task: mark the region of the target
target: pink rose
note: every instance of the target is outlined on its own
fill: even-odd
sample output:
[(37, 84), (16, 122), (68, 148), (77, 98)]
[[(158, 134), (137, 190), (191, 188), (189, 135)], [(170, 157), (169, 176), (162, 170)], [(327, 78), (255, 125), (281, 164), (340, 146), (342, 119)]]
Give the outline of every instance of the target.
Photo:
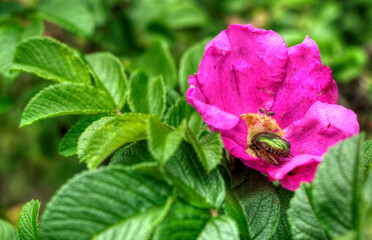
[[(282, 37), (273, 31), (254, 28), (250, 25), (240, 25), (234, 24), (222, 32), (207, 44), (204, 55), (200, 64), (198, 73), (189, 77), (189, 88), (186, 95), (188, 101), (201, 115), (212, 131), (219, 131), (226, 149), (235, 157), (240, 159), (245, 165), (268, 175), (270, 181), (279, 180), (283, 187), (293, 191), (298, 188), (302, 181), (309, 182), (313, 180), (317, 167), (330, 146), (334, 145), (339, 141), (359, 133), (359, 127), (356, 114), (352, 111), (336, 104), (338, 96), (336, 83), (333, 79), (330, 68), (322, 65), (318, 48), (315, 42), (307, 36), (301, 44), (288, 48)], [(294, 156), (278, 157), (278, 165), (270, 163), (262, 155), (258, 156), (249, 148), (253, 136), (259, 132), (274, 132), (291, 143), (290, 154)]]

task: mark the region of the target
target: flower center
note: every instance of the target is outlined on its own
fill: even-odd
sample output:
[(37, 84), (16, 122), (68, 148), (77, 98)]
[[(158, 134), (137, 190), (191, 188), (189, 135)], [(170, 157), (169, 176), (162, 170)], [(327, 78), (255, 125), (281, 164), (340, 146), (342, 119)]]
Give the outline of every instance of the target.
[(240, 115), (241, 118), (246, 121), (247, 126), (248, 130), (247, 139), (247, 145), (246, 152), (252, 156), (258, 157), (257, 155), (257, 151), (256, 151), (249, 147), (252, 145), (252, 140), (253, 136), (259, 133), (264, 132), (271, 132), (275, 134), (280, 137), (284, 137), (284, 131), (280, 128), (275, 119), (272, 118), (266, 114), (254, 113), (247, 113), (249, 114), (244, 114)]

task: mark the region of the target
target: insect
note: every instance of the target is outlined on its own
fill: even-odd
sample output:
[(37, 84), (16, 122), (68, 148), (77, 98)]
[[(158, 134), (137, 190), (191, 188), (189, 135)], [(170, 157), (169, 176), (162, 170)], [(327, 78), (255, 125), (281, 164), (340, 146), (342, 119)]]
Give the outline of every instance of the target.
[(279, 157), (283, 157), (294, 156), (290, 154), (290, 149), (291, 145), (286, 139), (282, 138), (274, 133), (270, 132), (261, 132), (256, 134), (252, 137), (251, 142), (252, 144), (248, 147), (255, 152), (257, 157), (259, 157), (265, 160), (269, 163), (279, 166), (278, 161)]

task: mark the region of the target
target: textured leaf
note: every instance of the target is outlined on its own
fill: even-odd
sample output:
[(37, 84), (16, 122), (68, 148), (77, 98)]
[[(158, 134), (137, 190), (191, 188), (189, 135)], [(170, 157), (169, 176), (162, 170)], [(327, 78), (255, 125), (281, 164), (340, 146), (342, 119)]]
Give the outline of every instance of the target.
[(364, 142), (364, 147), (363, 162), (364, 162), (363, 164), (366, 171), (367, 172), (369, 172), (372, 167), (372, 140), (369, 140)]
[(0, 220), (0, 239), (13, 240), (19, 240), (18, 234), (16, 229), (9, 223), (1, 219)]
[(223, 157), (223, 143), (219, 132), (213, 132), (204, 136), (198, 141), (196, 139), (193, 135), (194, 134), (188, 134), (188, 139), (191, 143), (198, 156), (199, 159), (205, 169), (209, 172), (215, 168), (216, 168), (218, 164), (220, 164)]
[(194, 74), (194, 73), (198, 72), (198, 68), (204, 53), (205, 49), (204, 49), (207, 43), (210, 39), (205, 39), (189, 48), (189, 49), (185, 51), (180, 61), (179, 76), (179, 80), (180, 88), (182, 93), (185, 94), (188, 88), (188, 80), (189, 76)]
[(128, 114), (119, 115), (115, 117), (104, 117), (90, 125), (84, 132), (79, 139), (78, 148), (78, 155), (81, 161), (85, 161), (89, 169), (96, 168), (101, 163), (114, 151), (122, 145), (144, 139), (147, 137), (147, 122), (150, 115), (126, 113)]
[[(247, 239), (269, 239), (274, 233), (278, 225), (280, 214), (279, 196), (275, 188), (261, 173), (251, 170), (249, 170), (247, 181), (233, 189), (233, 193), (229, 192), (226, 203), (226, 214), (237, 220), (241, 234)], [(243, 222), (243, 216), (245, 217), (246, 223)]]
[(176, 74), (176, 68), (175, 63), (169, 51), (168, 47), (165, 42), (160, 41), (156, 40), (144, 54), (141, 58), (140, 62), (140, 66), (144, 69), (149, 76), (155, 77), (161, 75), (163, 76), (164, 82), (167, 87), (172, 89), (175, 88), (177, 75)]
[(95, 28), (95, 23), (93, 14), (86, 5), (82, 1), (70, 0), (42, 0), (39, 5), (37, 10), (40, 16), (61, 26), (79, 35), (88, 36), (92, 36)]
[(317, 218), (312, 205), (311, 188), (308, 183), (302, 183), (299, 189), (296, 190), (293, 197), (290, 202), (288, 212), (287, 210), (289, 224), (290, 224), (292, 236), (294, 240), (324, 240), (329, 239), (324, 231), (318, 222)]
[(145, 113), (149, 113), (153, 114), (159, 118), (161, 118), (165, 110), (166, 96), (166, 92), (163, 81), (161, 77), (154, 78), (150, 78), (142, 71), (137, 71), (132, 75), (130, 80), (129, 105), (133, 112)]
[(89, 71), (83, 59), (78, 51), (70, 48), (66, 45), (53, 39), (45, 37), (35, 37), (31, 38), (28, 38), (20, 43), (17, 47), (14, 60), (12, 67), (12, 70), (24, 71), (35, 74), (43, 78), (59, 82), (66, 82), (83, 83), (89, 85), (91, 82)]
[[(132, 169), (128, 169), (122, 166), (113, 166), (94, 171), (85, 172), (75, 177), (62, 187), (47, 205), (41, 221), (40, 239), (70, 240), (84, 240), (93, 238), (114, 240), (132, 236), (136, 233), (144, 239), (152, 232), (152, 228), (157, 224), (166, 213), (169, 206), (167, 199), (171, 191), (170, 187), (163, 181), (141, 171)], [(142, 225), (142, 221), (149, 222), (149, 225)], [(122, 235), (121, 232), (127, 232), (128, 235)]]
[(20, 127), (31, 124), (39, 120), (56, 116), (75, 114), (86, 114), (109, 113), (115, 113), (115, 107), (113, 103), (103, 90), (97, 88), (92, 86), (88, 86), (80, 84), (64, 83), (60, 83), (48, 87), (39, 92), (35, 97), (33, 97), (26, 107), (22, 115)]
[(129, 165), (133, 165), (148, 162), (154, 162), (156, 161), (152, 156), (148, 150), (146, 140), (142, 140), (137, 142), (123, 148), (116, 152), (110, 163), (113, 164), (119, 164), (128, 166)]
[(293, 196), (293, 192), (292, 192), (281, 187), (277, 188), (279, 194), (280, 204), (280, 220), (276, 231), (271, 239), (274, 240), (280, 240), (284, 239), (288, 240), (292, 239), (290, 229), (287, 218), (287, 211), (289, 207), (289, 203), (291, 199)]
[(175, 152), (179, 146), (185, 133), (187, 127), (185, 122), (179, 126), (176, 130), (172, 130), (164, 125), (156, 118), (152, 116), (148, 123), (148, 146), (151, 153), (154, 157), (156, 159), (163, 165)]
[(198, 240), (211, 240), (209, 239), (218, 240), (240, 240), (238, 228), (236, 222), (232, 219), (226, 216), (219, 216), (211, 219), (204, 228), (203, 230), (197, 239)]
[(85, 116), (72, 126), (64, 136), (61, 141), (59, 145), (58, 151), (62, 156), (69, 157), (74, 155), (77, 154), (77, 147), (79, 138), (86, 128), (95, 121), (102, 117), (101, 115), (94, 115), (92, 116)]
[(39, 232), (38, 219), (40, 207), (41, 203), (37, 200), (31, 200), (30, 202), (26, 203), (26, 204), (22, 209), (18, 222), (18, 233), (20, 240), (38, 240), (39, 238)]
[(105, 88), (111, 95), (118, 109), (120, 109), (124, 106), (126, 98), (126, 94), (128, 87), (127, 79), (126, 77), (124, 68), (122, 64), (119, 59), (110, 53), (102, 52), (87, 55), (87, 60), (93, 69), (98, 78)]
[(188, 125), (191, 130), (195, 136), (197, 136), (203, 122), (200, 115), (196, 112), (194, 108), (185, 101), (185, 98), (181, 98), (170, 108), (168, 113), (166, 116), (165, 122), (170, 125), (176, 127), (178, 127), (184, 119), (188, 119)]
[(324, 157), (322, 162), (318, 168), (317, 173), (312, 185), (313, 189), (313, 201), (316, 214), (322, 225), (326, 228), (328, 233), (331, 238), (335, 238), (340, 235), (345, 234), (348, 230), (357, 229), (359, 224), (360, 192), (360, 187), (362, 184), (363, 173), (362, 172), (362, 148), (361, 137), (357, 136), (341, 142), (335, 147), (330, 148), (328, 152)]
[(198, 207), (215, 208), (219, 208), (225, 197), (225, 185), (222, 177), (219, 172), (215, 170), (207, 174), (197, 158), (197, 156), (191, 145), (187, 144), (186, 142), (182, 142), (175, 154), (168, 160), (165, 166), (166, 172), (169, 177), (173, 182), (174, 185), (186, 201), (193, 205)]
[(223, 216), (212, 217), (210, 211), (203, 209), (196, 208), (181, 202), (176, 202), (173, 206), (168, 215), (159, 226), (154, 235), (154, 240), (161, 240), (165, 239), (170, 240), (211, 240), (209, 239), (218, 240), (239, 240), (239, 236), (238, 229), (235, 222), (231, 219), (229, 217)]

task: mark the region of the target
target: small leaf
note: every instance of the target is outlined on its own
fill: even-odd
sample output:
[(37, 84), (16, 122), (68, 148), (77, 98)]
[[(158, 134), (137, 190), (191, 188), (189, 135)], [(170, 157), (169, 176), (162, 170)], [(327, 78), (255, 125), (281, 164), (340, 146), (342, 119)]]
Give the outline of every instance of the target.
[(369, 140), (364, 142), (364, 146), (363, 163), (364, 167), (367, 173), (372, 169), (372, 140)]
[(84, 1), (68, 0), (43, 0), (38, 7), (37, 11), (40, 16), (57, 24), (79, 35), (87, 36), (88, 37), (93, 35), (95, 24), (94, 18), (93, 14), (83, 2)]
[(116, 152), (110, 163), (111, 164), (118, 164), (126, 166), (129, 166), (142, 163), (150, 162), (154, 162), (156, 161), (152, 156), (148, 150), (146, 140), (142, 140), (125, 147)]
[(39, 212), (41, 204), (38, 200), (31, 200), (31, 201), (27, 203), (23, 206), (18, 222), (18, 232), (20, 240), (38, 240), (39, 238), (39, 231), (38, 220)]
[(170, 240), (211, 240), (209, 239), (218, 240), (239, 240), (239, 236), (238, 229), (235, 222), (231, 219), (229, 217), (223, 216), (212, 217), (209, 210), (196, 208), (181, 202), (176, 202), (172, 207), (168, 215), (156, 230), (153, 240), (161, 240), (165, 239)]
[(181, 90), (182, 93), (185, 94), (189, 86), (188, 84), (188, 80), (189, 76), (194, 74), (194, 73), (198, 72), (198, 68), (204, 53), (206, 44), (211, 39), (205, 39), (186, 50), (181, 58), (180, 62), (179, 75), (179, 82)]
[[(274, 233), (278, 225), (279, 221), (280, 212), (279, 197), (274, 186), (260, 173), (251, 169), (248, 174), (247, 181), (233, 189), (233, 195), (230, 191), (226, 200), (226, 214), (237, 220), (240, 232), (244, 238), (251, 239), (269, 239)], [(245, 216), (246, 223), (243, 222), (243, 216)]]
[(79, 52), (56, 40), (45, 37), (34, 37), (32, 38), (28, 38), (21, 42), (17, 47), (12, 67), (12, 70), (24, 71), (35, 74), (43, 78), (59, 82), (68, 82), (81, 83), (90, 85), (91, 81), (89, 71)]
[(87, 55), (87, 60), (92, 67), (98, 78), (103, 85), (105, 89), (109, 92), (113, 99), (119, 110), (124, 106), (126, 98), (126, 94), (128, 87), (127, 79), (125, 73), (124, 67), (118, 58), (110, 53), (105, 52), (96, 53)]
[(293, 197), (290, 202), (289, 208), (287, 212), (288, 216), (288, 221), (290, 225), (291, 229), (292, 236), (294, 240), (325, 240), (329, 239), (324, 231), (318, 222), (317, 218), (312, 205), (311, 188), (308, 183), (302, 183), (299, 189), (296, 190)]
[(272, 238), (270, 239), (275, 240), (280, 240), (284, 239), (288, 240), (292, 239), (292, 238), (289, 225), (287, 219), (287, 211), (289, 207), (289, 203), (294, 194), (292, 192), (281, 187), (277, 188), (279, 194), (280, 204), (280, 220), (277, 228)]
[(21, 37), (22, 32), (22, 28), (15, 24), (5, 24), (0, 26), (0, 74), (6, 78), (9, 79), (14, 79), (19, 74), (15, 73), (10, 73), (11, 65), (15, 52), (17, 44)]
[[(176, 85), (176, 68), (175, 63), (169, 51), (168, 47), (165, 42), (156, 39), (143, 55), (140, 60), (140, 65), (146, 72), (150, 77), (155, 77), (160, 75), (163, 76), (164, 82), (167, 87), (173, 89)], [(156, 58), (156, 61), (153, 59)]]
[(340, 235), (344, 234), (349, 230), (358, 229), (359, 220), (360, 196), (360, 187), (362, 184), (363, 172), (362, 174), (361, 160), (363, 155), (362, 150), (361, 137), (357, 136), (341, 142), (336, 146), (329, 149), (328, 153), (324, 156), (321, 164), (319, 165), (316, 176), (312, 184), (313, 190), (312, 194), (315, 212), (322, 225), (326, 228), (328, 233), (331, 238), (335, 238)]
[(151, 153), (154, 157), (156, 159), (163, 165), (175, 152), (179, 146), (185, 133), (187, 127), (185, 122), (179, 126), (176, 130), (172, 130), (162, 124), (159, 120), (154, 117), (151, 117), (148, 123), (148, 146)]
[(93, 116), (85, 116), (72, 126), (64, 136), (61, 141), (59, 145), (58, 151), (62, 156), (69, 157), (74, 155), (77, 154), (77, 147), (79, 138), (86, 128), (95, 121), (102, 117), (101, 115), (95, 115)]
[(205, 169), (209, 172), (215, 168), (220, 164), (223, 157), (223, 145), (220, 133), (216, 132), (211, 133), (203, 136), (198, 142), (191, 132), (189, 133), (187, 139), (192, 145), (197, 154), (200, 161)]
[[(112, 166), (93, 171), (87, 171), (75, 177), (62, 187), (47, 205), (40, 226), (40, 239), (71, 240), (87, 240), (96, 237), (100, 239), (116, 240), (127, 239), (135, 239), (136, 234), (141, 237), (140, 239), (147, 239), (155, 227), (167, 213), (170, 203), (168, 197), (171, 192), (171, 188), (163, 181), (153, 176), (138, 170), (132, 169), (128, 169), (122, 166)], [(144, 226), (142, 221), (149, 223)]]
[(9, 223), (1, 219), (0, 220), (0, 239), (9, 240), (19, 240), (18, 234), (16, 229)]
[(166, 173), (172, 181), (177, 190), (180, 192), (184, 199), (194, 206), (205, 208), (219, 208), (221, 205), (225, 197), (225, 185), (222, 177), (219, 172), (215, 170), (207, 174), (197, 158), (197, 156), (191, 145), (187, 144), (186, 142), (182, 142), (176, 152), (167, 162), (165, 166)]
[(115, 107), (111, 99), (107, 97), (106, 92), (95, 87), (80, 84), (64, 83), (60, 83), (48, 87), (39, 92), (35, 97), (33, 97), (26, 107), (22, 115), (20, 126), (28, 125), (42, 119), (63, 115), (80, 114), (114, 113), (115, 113)]
[(147, 137), (147, 122), (150, 115), (127, 113), (113, 117), (104, 117), (90, 125), (84, 132), (79, 139), (78, 148), (78, 155), (81, 161), (85, 161), (89, 169), (94, 169), (108, 157), (115, 150), (125, 144), (144, 139)]
[(130, 79), (129, 106), (133, 112), (145, 113), (149, 113), (153, 114), (159, 118), (162, 117), (165, 110), (166, 96), (166, 92), (163, 81), (161, 77), (149, 78), (145, 73), (141, 71), (137, 71), (132, 75)]

